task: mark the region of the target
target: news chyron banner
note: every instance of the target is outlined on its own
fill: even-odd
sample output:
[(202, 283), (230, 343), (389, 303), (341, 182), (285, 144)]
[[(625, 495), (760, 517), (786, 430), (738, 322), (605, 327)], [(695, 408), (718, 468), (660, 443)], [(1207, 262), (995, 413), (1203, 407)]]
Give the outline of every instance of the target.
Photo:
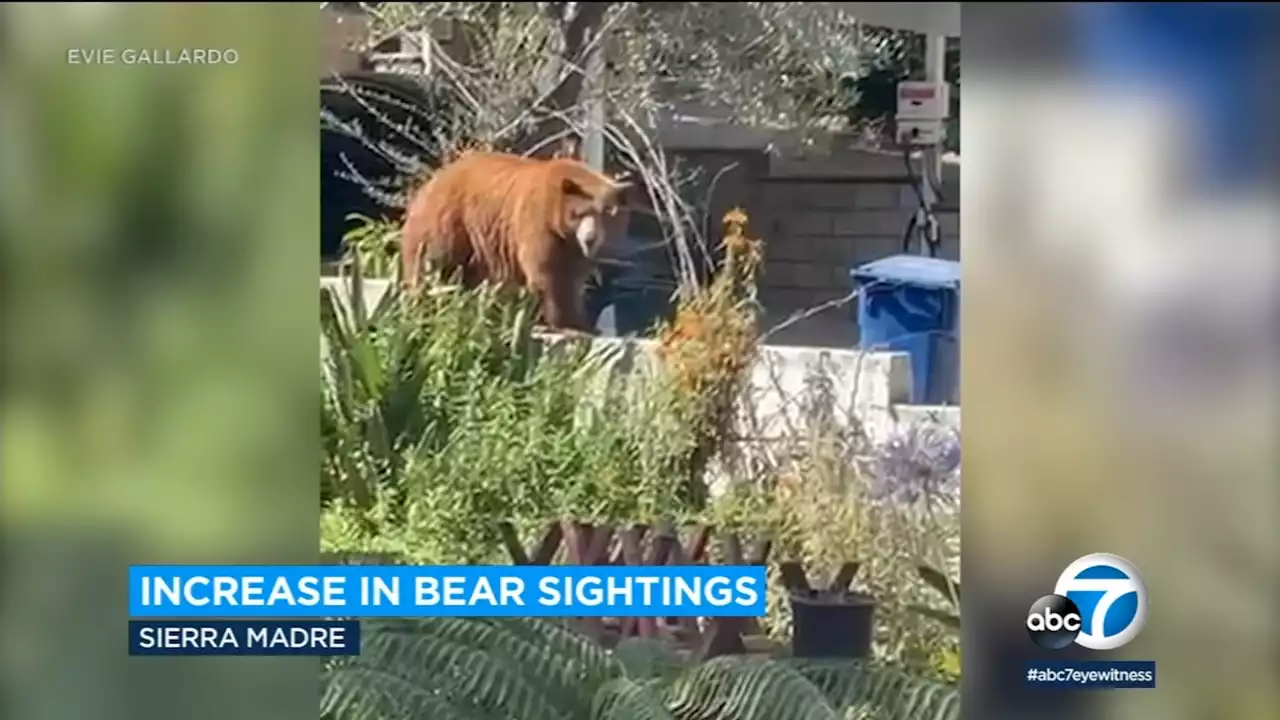
[(392, 617), (763, 617), (765, 613), (765, 567), (755, 566), (134, 566), (129, 569), (130, 655), (359, 655), (361, 618)]

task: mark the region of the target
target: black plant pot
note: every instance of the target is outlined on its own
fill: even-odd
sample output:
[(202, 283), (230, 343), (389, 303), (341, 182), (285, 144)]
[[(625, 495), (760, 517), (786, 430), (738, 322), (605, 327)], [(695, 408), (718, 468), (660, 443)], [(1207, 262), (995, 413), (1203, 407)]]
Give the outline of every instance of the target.
[(793, 618), (793, 656), (800, 658), (866, 658), (870, 656), (873, 632), (875, 603), (871, 597), (855, 592), (834, 593), (813, 591), (791, 593), (791, 603)]

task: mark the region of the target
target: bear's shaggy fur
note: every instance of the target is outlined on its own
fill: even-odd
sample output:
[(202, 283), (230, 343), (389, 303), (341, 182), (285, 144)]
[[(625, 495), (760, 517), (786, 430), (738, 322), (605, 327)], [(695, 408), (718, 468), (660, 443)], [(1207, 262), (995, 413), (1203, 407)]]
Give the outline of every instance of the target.
[(597, 172), (578, 160), (567, 158), (543, 160), (499, 153), (469, 152), (437, 171), (417, 193), (408, 206), (401, 242), (402, 278), (410, 290), (418, 284), (425, 263), (444, 272), (460, 272), (464, 283), (471, 287), (485, 281), (526, 287), (539, 299), (542, 321), (553, 329), (589, 332), (583, 307), (583, 288), (592, 271), (592, 257), (611, 232), (624, 231), (627, 215), (623, 197), (629, 185)]

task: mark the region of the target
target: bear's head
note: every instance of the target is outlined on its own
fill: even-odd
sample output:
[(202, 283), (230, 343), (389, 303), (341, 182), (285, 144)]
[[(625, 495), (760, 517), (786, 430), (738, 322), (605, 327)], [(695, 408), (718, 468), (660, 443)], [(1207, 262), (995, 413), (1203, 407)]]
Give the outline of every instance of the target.
[(558, 160), (566, 165), (562, 180), (562, 219), (563, 237), (574, 240), (584, 256), (590, 258), (612, 237), (625, 233), (629, 221), (628, 200), (631, 183), (614, 179), (596, 172), (583, 164), (572, 161)]

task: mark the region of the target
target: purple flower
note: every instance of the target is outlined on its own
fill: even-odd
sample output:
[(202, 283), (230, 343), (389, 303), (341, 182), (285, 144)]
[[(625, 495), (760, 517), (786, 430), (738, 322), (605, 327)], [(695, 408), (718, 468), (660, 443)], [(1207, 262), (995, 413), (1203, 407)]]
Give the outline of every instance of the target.
[(938, 422), (915, 422), (899, 428), (877, 448), (871, 463), (871, 489), (874, 497), (912, 505), (925, 497), (953, 497), (959, 490), (961, 449), (959, 432)]

